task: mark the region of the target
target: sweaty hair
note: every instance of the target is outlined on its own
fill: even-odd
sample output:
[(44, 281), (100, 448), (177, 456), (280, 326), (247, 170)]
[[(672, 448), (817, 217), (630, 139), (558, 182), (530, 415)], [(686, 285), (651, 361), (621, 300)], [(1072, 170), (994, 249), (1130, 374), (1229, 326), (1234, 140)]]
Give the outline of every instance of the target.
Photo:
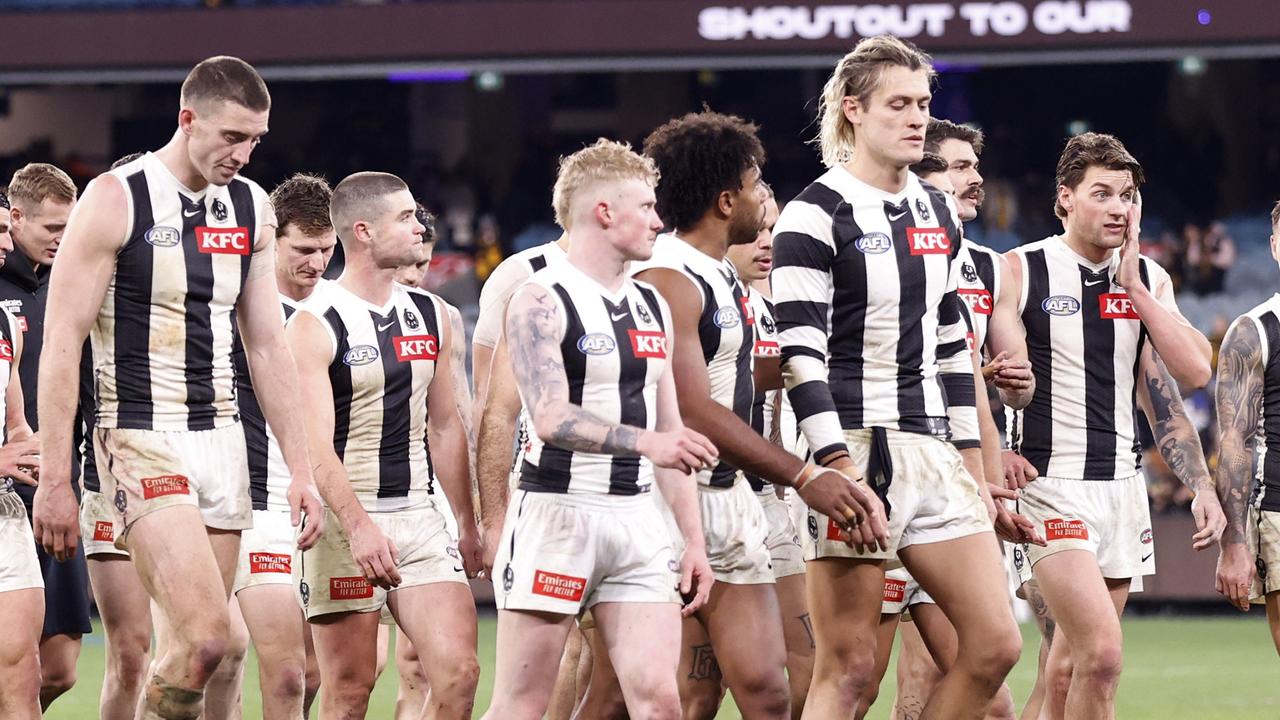
[(119, 158), (110, 165), (109, 170), (114, 170), (135, 160), (143, 156), (146, 153), (140, 152), (134, 152)]
[(10, 209), (10, 202), (7, 196), (3, 190), (0, 190), (0, 209)]
[(576, 195), (583, 190), (599, 182), (605, 182), (636, 179), (646, 182), (652, 186), (657, 184), (659, 176), (658, 170), (651, 159), (635, 153), (629, 143), (612, 141), (601, 138), (594, 143), (570, 155), (561, 158), (553, 191), (552, 203), (557, 224), (565, 230), (570, 230), (572, 205)]
[(437, 233), (435, 225), (435, 216), (419, 201), (416, 205), (415, 217), (420, 224), (424, 226), (425, 230), (422, 236), (422, 240), (424, 244), (431, 244), (437, 241)]
[(276, 214), (279, 232), (283, 233), (290, 224), (305, 235), (313, 237), (329, 231), (333, 228), (330, 216), (330, 203), (332, 196), (332, 190), (324, 178), (311, 174), (297, 173), (280, 184), (271, 192), (270, 199)]
[(77, 190), (71, 179), (65, 172), (54, 166), (46, 163), (29, 163), (15, 172), (9, 184), (7, 192), (12, 203), (27, 208), (37, 206), (48, 198), (60, 203), (73, 203), (77, 196)]
[(228, 56), (215, 56), (202, 61), (191, 70), (182, 85), (180, 99), (183, 107), (189, 107), (200, 102), (213, 101), (229, 101), (253, 111), (260, 112), (270, 109), (271, 99), (265, 83), (253, 67), (239, 58)]
[(852, 97), (865, 105), (881, 83), (885, 71), (891, 67), (900, 66), (912, 71), (924, 69), (931, 84), (936, 75), (929, 56), (911, 43), (891, 36), (884, 35), (863, 39), (839, 61), (823, 89), (819, 111), (820, 132), (816, 140), (820, 148), (824, 165), (832, 167), (851, 159), (855, 141), (853, 128), (844, 115), (843, 98)]
[(924, 148), (926, 153), (938, 154), (942, 142), (951, 139), (962, 141), (971, 145), (976, 155), (982, 155), (984, 144), (984, 135), (980, 130), (939, 118), (931, 118), (928, 124)]
[(1100, 167), (1110, 170), (1131, 172), (1135, 190), (1140, 188), (1145, 179), (1142, 166), (1127, 150), (1120, 140), (1109, 134), (1087, 132), (1071, 138), (1067, 143), (1059, 159), (1056, 169), (1054, 211), (1058, 218), (1065, 219), (1067, 215), (1065, 210), (1057, 200), (1057, 187), (1066, 187), (1073, 190), (1082, 182), (1089, 167)]
[(380, 172), (358, 172), (343, 179), (333, 191), (330, 206), (331, 225), (336, 229), (339, 239), (345, 242), (349, 240), (348, 236), (354, 223), (358, 221), (371, 221), (381, 209), (381, 203), (384, 198), (399, 191), (407, 191), (408, 187), (403, 180), (392, 174)]
[(910, 166), (909, 170), (917, 175), (921, 176), (933, 173), (946, 172), (948, 165), (946, 161), (939, 155), (932, 152), (926, 151), (922, 157), (921, 161)]
[(652, 132), (644, 141), (644, 153), (654, 161), (662, 178), (655, 191), (658, 215), (668, 224), (678, 230), (686, 230), (694, 226), (715, 205), (717, 196), (724, 191), (737, 191), (743, 188), (742, 173), (765, 163), (765, 152), (757, 134), (757, 126), (738, 117), (704, 110), (669, 121)]

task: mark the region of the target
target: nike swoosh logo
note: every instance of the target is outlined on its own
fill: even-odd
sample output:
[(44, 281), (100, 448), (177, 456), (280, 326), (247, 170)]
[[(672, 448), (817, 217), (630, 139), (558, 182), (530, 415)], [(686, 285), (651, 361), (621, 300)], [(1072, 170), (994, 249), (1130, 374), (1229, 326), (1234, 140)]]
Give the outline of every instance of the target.
[(1141, 559), (1141, 562), (1145, 562), (1151, 558), (1153, 554), (1154, 553), (1149, 553)]
[(611, 314), (611, 319), (616, 322), (626, 317), (628, 314), (624, 312), (619, 314)]
[(378, 324), (377, 329), (379, 332), (384, 331), (390, 328), (394, 321), (390, 321), (384, 324)]
[(888, 217), (891, 222), (899, 220), (907, 214), (907, 211), (904, 210), (896, 214), (889, 214)]
[(1089, 286), (1094, 286), (1103, 282), (1103, 280), (1099, 279), (1101, 280), (1095, 280), (1091, 282), (1089, 281), (1084, 281), (1084, 285)]
[(459, 572), (460, 573), (465, 572), (464, 568), (456, 566), (455, 565), (454, 570), (455, 572)]
[(183, 213), (184, 217), (194, 217), (202, 211), (199, 209), (189, 211), (184, 209)]

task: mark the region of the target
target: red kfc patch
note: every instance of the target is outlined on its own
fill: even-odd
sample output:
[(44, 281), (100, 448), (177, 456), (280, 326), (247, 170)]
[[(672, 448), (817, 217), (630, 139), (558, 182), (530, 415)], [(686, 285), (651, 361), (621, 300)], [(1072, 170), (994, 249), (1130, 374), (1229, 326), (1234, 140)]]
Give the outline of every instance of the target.
[(775, 341), (766, 341), (756, 340), (754, 347), (754, 355), (760, 357), (776, 357), (780, 356), (780, 349), (779, 344)]
[(586, 580), (582, 578), (548, 572), (536, 569), (532, 587), (532, 593), (558, 599), (572, 601), (580, 601), (584, 595)]
[(160, 497), (172, 495), (189, 494), (189, 482), (187, 477), (182, 475), (166, 475), (140, 479), (144, 499), (148, 500)]
[(662, 359), (666, 358), (666, 334), (659, 331), (644, 331), (633, 329), (627, 329), (634, 356), (638, 358), (649, 358)]
[(12, 343), (9, 341), (0, 339), (0, 361), (12, 361), (14, 356)]
[(1087, 527), (1084, 521), (1073, 519), (1050, 519), (1045, 522), (1045, 537), (1047, 541), (1060, 540), (1088, 540), (1089, 536)]
[(850, 538), (849, 534), (833, 519), (828, 518), (828, 524), (826, 536), (827, 540), (842, 542), (848, 542)]
[(948, 254), (951, 250), (951, 242), (944, 228), (920, 228), (908, 227), (906, 231), (909, 242), (911, 255)]
[(902, 602), (905, 597), (905, 593), (907, 584), (906, 581), (886, 577), (884, 585), (883, 598), (883, 602)]
[(244, 227), (212, 228), (198, 225), (195, 230), (199, 252), (207, 254), (222, 254), (249, 255), (252, 250), (248, 229)]
[(393, 338), (396, 357), (398, 361), (403, 362), (418, 360), (437, 360), (439, 355), (439, 342), (435, 335), (418, 335), (416, 336), (398, 336)]
[(959, 295), (966, 303), (972, 313), (982, 315), (991, 315), (993, 310), (993, 302), (991, 293), (987, 290), (983, 289), (962, 288), (957, 291)]
[(1137, 320), (1141, 319), (1134, 309), (1131, 298), (1125, 293), (1108, 293), (1099, 295), (1099, 306), (1101, 319), (1126, 319)]
[(113, 523), (105, 521), (96, 521), (92, 540), (100, 542), (114, 542), (114, 530)]
[(755, 321), (753, 308), (752, 308), (748, 297), (744, 296), (739, 299), (742, 309), (745, 325), (753, 325)]
[(256, 552), (249, 552), (250, 571), (252, 574), (263, 573), (272, 573), (291, 574), (291, 555), (287, 554)]
[(351, 600), (372, 598), (374, 589), (370, 582), (364, 577), (331, 577), (330, 582), (330, 600)]

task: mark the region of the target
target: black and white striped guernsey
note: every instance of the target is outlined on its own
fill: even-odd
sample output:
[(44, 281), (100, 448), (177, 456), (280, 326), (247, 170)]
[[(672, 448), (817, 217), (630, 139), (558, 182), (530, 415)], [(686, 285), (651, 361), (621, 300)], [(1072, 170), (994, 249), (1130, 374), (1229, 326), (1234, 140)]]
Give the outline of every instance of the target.
[[(1139, 449), (1136, 426), (1136, 387), (1142, 346), (1149, 337), (1125, 290), (1114, 282), (1120, 261), (1119, 251), (1103, 263), (1093, 263), (1074, 252), (1059, 235), (1014, 250), (1022, 279), (1019, 294), (1019, 310), (1026, 332), (1028, 355), (1036, 381), (1035, 394), (1026, 409), (1010, 415), (1010, 445), (1034, 465), (1041, 476), (1102, 481), (1130, 478), (1139, 471)], [(1139, 265), (1142, 282), (1149, 288), (1166, 284), (1168, 275), (1157, 263), (1143, 256)]]
[(1258, 333), (1263, 364), (1263, 380), (1262, 411), (1258, 430), (1256, 480), (1251, 501), (1264, 511), (1280, 513), (1280, 294), (1277, 294), (1240, 316), (1233, 324), (1252, 321)]
[[(754, 335), (753, 356), (758, 357), (776, 357), (780, 355), (773, 303), (760, 292), (748, 286), (747, 293), (754, 321), (753, 325)], [(779, 389), (760, 392), (755, 392), (751, 415), (751, 428), (767, 439), (771, 437), (775, 412), (775, 404), (779, 395)], [(746, 472), (745, 477), (755, 492), (773, 492), (772, 486), (764, 479)]]
[(7, 422), (7, 388), (12, 377), (13, 365), (16, 356), (17, 346), (17, 341), (21, 333), (17, 319), (8, 309), (0, 308), (0, 418), (5, 418), (4, 428), (0, 430), (0, 445), (7, 443), (9, 439), (9, 430)]
[(957, 287), (969, 332), (970, 346), (980, 350), (985, 345), (990, 319), (996, 304), (1001, 296), (1000, 255), (992, 250), (966, 239), (962, 239), (960, 252), (956, 259), (960, 271)]
[[(289, 510), (287, 493), (291, 477), (277, 440), (267, 424), (253, 387), (246, 353), (238, 330), (234, 338), (232, 356), (236, 374), (236, 384), (242, 427), (245, 437), (249, 472), (252, 507), (256, 510)], [(280, 294), (283, 321), (287, 322), (296, 311), (299, 303), (286, 295)], [(321, 279), (314, 291), (331, 281)]]
[[(727, 258), (718, 260), (702, 252), (673, 234), (661, 234), (656, 240), (651, 259), (633, 264), (632, 274), (653, 268), (664, 268), (677, 271), (692, 283), (700, 298), (698, 332), (707, 373), (711, 399), (731, 410), (746, 423), (750, 424), (754, 390), (753, 368), (754, 320), (744, 289), (732, 264)], [(712, 469), (700, 471), (697, 476), (700, 484), (721, 488), (732, 487), (741, 473), (722, 458)]]
[(377, 308), (334, 281), (318, 287), (294, 315), (313, 314), (330, 335), (332, 354), (328, 372), (335, 403), (334, 449), (342, 461), (356, 497), (368, 512), (385, 512), (420, 506), (430, 500), (432, 472), (428, 443), (428, 390), (436, 374), (446, 313), (441, 302), (430, 293), (396, 284), (386, 305)]
[[(564, 324), (560, 347), (569, 390), (569, 401), (605, 421), (653, 430), (656, 426), (658, 382), (667, 365), (667, 330), (670, 326), (670, 311), (654, 287), (628, 278), (617, 292), (611, 292), (566, 261), (535, 274), (528, 282), (545, 288), (558, 305)], [(574, 451), (544, 443), (535, 433), (530, 433), (529, 448), (522, 460), (518, 487), (526, 491), (579, 494), (634, 495), (651, 490), (654, 472), (651, 460), (638, 456), (618, 456)]]
[(909, 174), (903, 191), (890, 194), (859, 181), (842, 167), (834, 167), (821, 176), (785, 207), (774, 230), (775, 264), (771, 277), (782, 355), (790, 400), (800, 428), (817, 458), (845, 448), (842, 429), (880, 427), (953, 439), (958, 447), (976, 447), (978, 437), (974, 375), (957, 288), (960, 224), (951, 198)]
[(159, 430), (205, 430), (234, 423), (237, 413), (231, 353), (235, 308), (255, 254), (260, 224), (271, 219), (267, 195), (257, 184), (238, 176), (225, 186), (211, 185), (197, 193), (183, 186), (154, 154), (149, 153), (110, 172), (122, 182), (129, 207), (127, 239), (117, 254), (115, 269), (91, 335), (96, 374), (97, 424), (102, 427)]

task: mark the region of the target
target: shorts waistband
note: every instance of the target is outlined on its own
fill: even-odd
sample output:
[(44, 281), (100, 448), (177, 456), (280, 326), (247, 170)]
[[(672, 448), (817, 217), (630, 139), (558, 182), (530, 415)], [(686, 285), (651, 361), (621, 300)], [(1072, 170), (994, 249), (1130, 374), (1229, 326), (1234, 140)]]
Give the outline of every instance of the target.
[[(945, 441), (935, 436), (892, 429), (883, 428), (890, 446), (927, 446), (945, 442)], [(861, 442), (870, 442), (874, 428), (861, 428), (844, 430), (846, 440), (855, 439)]]
[(520, 502), (526, 498), (539, 502), (595, 511), (626, 511), (638, 508), (654, 506), (655, 500), (652, 490), (634, 495), (614, 495), (598, 493), (555, 493), (518, 490), (521, 499), (513, 499), (513, 502)]
[(26, 510), (21, 498), (18, 494), (10, 489), (0, 493), (0, 517), (17, 518), (26, 519)]
[(1048, 476), (1050, 475), (1043, 476), (1038, 480), (1045, 480), (1075, 482), (1093, 484), (1127, 483), (1143, 477), (1141, 472), (1110, 479), (1089, 479), (1074, 477)]

